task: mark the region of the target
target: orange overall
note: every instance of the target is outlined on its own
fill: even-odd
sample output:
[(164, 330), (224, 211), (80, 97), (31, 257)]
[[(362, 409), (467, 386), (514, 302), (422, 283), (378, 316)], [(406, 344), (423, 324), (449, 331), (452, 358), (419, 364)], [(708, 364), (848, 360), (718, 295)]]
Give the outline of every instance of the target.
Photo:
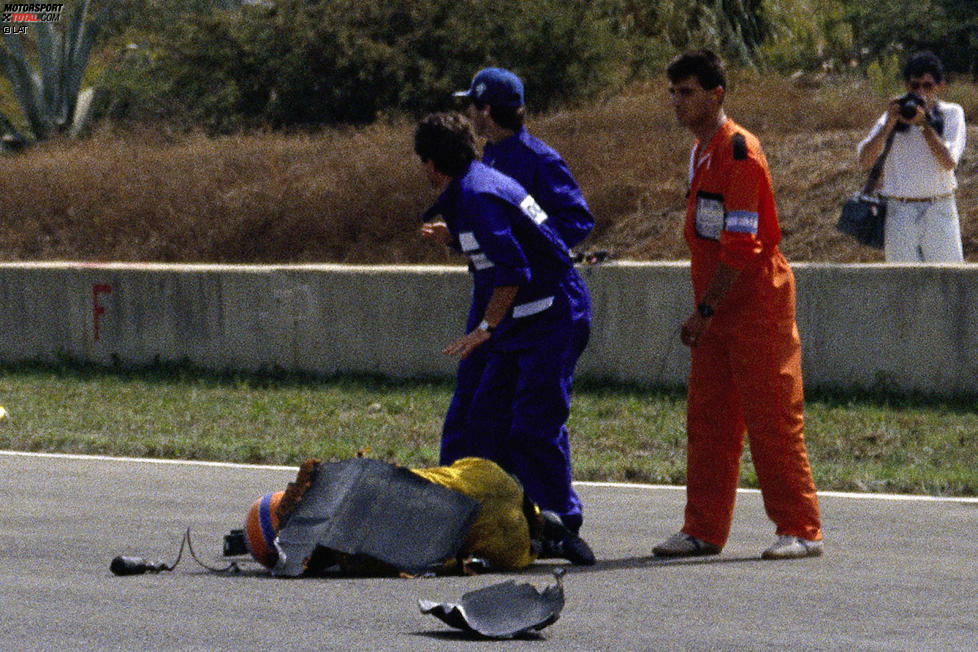
[(696, 303), (700, 301), (720, 261), (740, 271), (736, 281), (717, 307), (708, 327), (692, 350), (687, 409), (688, 450), (687, 467), (687, 502), (683, 532), (722, 547), (730, 531), (745, 433), (749, 435), (750, 450), (768, 516), (776, 525), (776, 535), (792, 535), (811, 540), (821, 540), (819, 508), (804, 441), (800, 338), (795, 321), (795, 290), (793, 273), (778, 248), (780, 233), (767, 161), (756, 138), (728, 119), (705, 147), (698, 143), (691, 159), (685, 238), (691, 251), (691, 273)]

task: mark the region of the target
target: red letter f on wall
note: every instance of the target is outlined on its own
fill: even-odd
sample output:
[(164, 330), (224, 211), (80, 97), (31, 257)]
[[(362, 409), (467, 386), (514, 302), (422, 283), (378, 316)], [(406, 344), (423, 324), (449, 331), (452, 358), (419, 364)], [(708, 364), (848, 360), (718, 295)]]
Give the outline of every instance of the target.
[(104, 284), (93, 284), (92, 295), (92, 304), (94, 335), (94, 341), (97, 342), (100, 340), (100, 331), (99, 324), (100, 316), (106, 313), (106, 308), (99, 303), (99, 294), (110, 294), (112, 291), (112, 286)]

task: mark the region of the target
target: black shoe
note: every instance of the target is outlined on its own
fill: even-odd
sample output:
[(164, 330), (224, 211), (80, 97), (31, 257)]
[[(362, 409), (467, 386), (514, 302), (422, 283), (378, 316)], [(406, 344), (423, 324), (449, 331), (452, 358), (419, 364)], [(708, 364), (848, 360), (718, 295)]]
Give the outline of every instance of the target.
[(565, 559), (576, 565), (593, 565), (596, 561), (593, 552), (585, 541), (578, 535), (565, 526), (558, 515), (549, 511), (542, 511), (541, 515), (543, 519), (543, 532), (538, 557), (543, 559), (550, 558), (560, 558)]

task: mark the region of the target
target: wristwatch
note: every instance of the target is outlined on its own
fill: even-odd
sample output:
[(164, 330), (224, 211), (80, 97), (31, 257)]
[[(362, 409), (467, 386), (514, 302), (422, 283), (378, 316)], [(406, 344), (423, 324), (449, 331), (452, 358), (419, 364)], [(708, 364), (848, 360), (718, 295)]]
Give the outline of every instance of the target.
[(709, 318), (713, 316), (715, 312), (714, 308), (705, 303), (701, 303), (697, 305), (696, 309), (698, 313), (701, 317), (705, 319)]
[(478, 326), (477, 329), (488, 332), (488, 333), (492, 334), (496, 328), (495, 326), (491, 326), (485, 318)]

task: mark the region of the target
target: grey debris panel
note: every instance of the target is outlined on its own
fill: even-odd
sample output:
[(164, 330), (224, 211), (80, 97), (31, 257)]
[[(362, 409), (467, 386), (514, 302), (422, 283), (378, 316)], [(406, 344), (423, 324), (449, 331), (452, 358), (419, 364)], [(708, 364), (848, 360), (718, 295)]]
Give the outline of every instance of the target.
[(276, 542), (280, 555), (273, 573), (280, 576), (300, 576), (306, 571), (308, 561), (319, 548), (354, 556), (366, 556), (404, 572), (421, 573), (436, 567), (457, 554), (479, 509), (478, 501), (424, 479), (405, 468), (369, 458), (355, 458), (338, 462), (319, 464), (311, 484), (279, 532)]
[(561, 580), (562, 570), (555, 573), (557, 583), (540, 592), (534, 586), (525, 583), (517, 584), (512, 580), (463, 594), (460, 603), (438, 603), (426, 600), (418, 600), (421, 613), (432, 615), (454, 628), (476, 633), (489, 638), (509, 638), (541, 630), (557, 620), (564, 605), (564, 593)]

